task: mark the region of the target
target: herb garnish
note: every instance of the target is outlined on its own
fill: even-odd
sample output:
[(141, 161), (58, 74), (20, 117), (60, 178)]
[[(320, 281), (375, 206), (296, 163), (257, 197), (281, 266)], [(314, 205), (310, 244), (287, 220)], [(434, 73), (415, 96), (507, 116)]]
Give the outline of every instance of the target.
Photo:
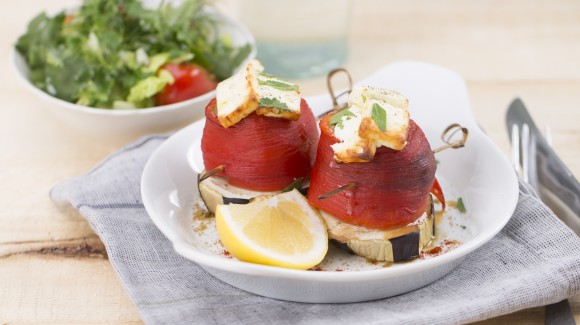
[(302, 189), (303, 181), (303, 177), (298, 177), (300, 178), (295, 179), (292, 183), (281, 191), (281, 193), (289, 192), (295, 189), (301, 190)]
[(364, 104), (365, 101), (366, 103), (366, 99), (367, 99), (365, 95), (363, 94), (361, 94), (361, 96)]
[(259, 107), (273, 107), (281, 109), (286, 111), (290, 111), (290, 110), (286, 104), (280, 101), (276, 98), (272, 98), (264, 97), (265, 98), (261, 98), (258, 104)]
[(258, 79), (258, 84), (260, 85), (264, 85), (269, 86), (276, 89), (284, 91), (296, 91), (300, 90), (298, 85), (290, 84), (274, 80), (270, 80)]
[(275, 79), (278, 78), (274, 76), (264, 72), (260, 72), (259, 75), (260, 76), (271, 79)]
[(376, 103), (374, 103), (372, 107), (371, 116), (372, 119), (377, 125), (382, 132), (386, 131), (386, 119), (387, 119), (386, 115), (386, 111), (381, 106)]
[(352, 112), (347, 109), (349, 108), (346, 108), (338, 112), (331, 116), (329, 121), (331, 125), (337, 125), (340, 127), (342, 127), (342, 117), (347, 117), (347, 119), (348, 119), (353, 116), (356, 116)]
[(466, 209), (462, 198), (460, 196), (457, 201), (457, 205), (456, 205), (458, 210), (462, 213), (465, 213), (466, 211)]

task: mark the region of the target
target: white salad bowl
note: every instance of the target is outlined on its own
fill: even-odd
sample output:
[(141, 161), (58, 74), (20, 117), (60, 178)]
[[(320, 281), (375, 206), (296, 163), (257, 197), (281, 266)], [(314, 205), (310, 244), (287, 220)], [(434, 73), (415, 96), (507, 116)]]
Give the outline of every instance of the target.
[[(147, 133), (165, 131), (182, 127), (204, 116), (204, 109), (211, 99), (215, 97), (215, 89), (209, 92), (194, 98), (173, 104), (141, 109), (128, 109), (124, 110), (102, 109), (79, 105), (59, 99), (36, 87), (29, 79), (30, 71), (25, 60), (14, 47), (11, 54), (11, 63), (17, 75), (27, 89), (45, 102), (47, 107), (59, 118), (66, 123), (88, 134), (102, 137), (113, 136), (133, 136)], [(253, 49), (240, 67), (245, 66), (247, 62), (256, 57), (256, 49), (254, 37), (244, 25), (216, 11), (212, 10), (220, 21), (219, 29), (221, 34), (230, 36), (233, 45), (240, 45), (249, 44)]]
[[(454, 248), (438, 256), (429, 256), (405, 263), (386, 264), (373, 262), (347, 253), (329, 244), (329, 252), (323, 262), (313, 270), (303, 271), (243, 262), (231, 257), (220, 247), (217, 235), (211, 224), (202, 228), (195, 226), (194, 208), (200, 204), (196, 177), (203, 169), (200, 141), (205, 120), (200, 120), (173, 135), (154, 152), (145, 167), (141, 182), (141, 192), (144, 205), (154, 223), (173, 244), (176, 252), (200, 265), (215, 277), (238, 288), (264, 296), (291, 301), (321, 303), (341, 303), (365, 301), (389, 297), (414, 290), (436, 281), (454, 269), (472, 252), (493, 238), (508, 222), (515, 208), (518, 197), (518, 185), (516, 176), (507, 159), (478, 126), (471, 112), (466, 87), (460, 76), (449, 70), (429, 64), (403, 61), (389, 65), (359, 83), (365, 85), (397, 89), (410, 99), (410, 115), (424, 131), (433, 149), (441, 146), (440, 134), (450, 124), (459, 123), (470, 130), (465, 148), (444, 151), (436, 156), (438, 163), (437, 176), (449, 201), (461, 197), (467, 210), (466, 214), (450, 208), (436, 228), (442, 237), (462, 242)], [(331, 106), (328, 94), (306, 99), (316, 115), (328, 110)]]

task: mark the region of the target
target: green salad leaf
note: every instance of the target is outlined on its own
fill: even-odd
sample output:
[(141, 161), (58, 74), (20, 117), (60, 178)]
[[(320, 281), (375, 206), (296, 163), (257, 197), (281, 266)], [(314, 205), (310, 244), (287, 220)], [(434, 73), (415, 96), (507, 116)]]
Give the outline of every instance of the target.
[(174, 80), (173, 76), (167, 71), (164, 70), (159, 73), (159, 76), (150, 76), (140, 81), (134, 86), (130, 89), (127, 101), (133, 103), (137, 103), (142, 101), (154, 95), (160, 91), (168, 84), (172, 84)]
[(236, 68), (246, 59), (252, 49), (250, 45), (234, 46), (228, 36), (219, 36), (218, 30), (220, 22), (216, 15), (206, 8), (210, 5), (207, 0), (183, 0), (176, 6), (164, 2), (156, 9), (145, 8), (139, 0), (84, 0), (79, 9), (69, 12), (62, 12), (52, 17), (42, 13), (29, 22), (27, 32), (17, 40), (16, 49), (22, 54), (30, 69), (30, 79), (33, 84), (50, 94), (67, 101), (100, 108), (138, 108), (154, 106), (154, 95), (169, 82), (167, 78), (160, 75), (160, 68), (166, 63), (194, 63), (204, 68), (219, 81), (231, 76)]

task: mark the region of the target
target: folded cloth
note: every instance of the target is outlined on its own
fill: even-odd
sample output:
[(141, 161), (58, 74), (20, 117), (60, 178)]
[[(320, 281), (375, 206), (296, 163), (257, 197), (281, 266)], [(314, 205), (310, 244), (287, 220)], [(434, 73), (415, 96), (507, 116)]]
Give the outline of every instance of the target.
[(150, 155), (167, 137), (150, 135), (126, 147), (106, 159), (87, 174), (64, 182), (54, 187), (50, 194), (54, 202), (73, 205), (86, 219), (105, 244), (110, 261), (145, 322), (149, 324), (383, 324), (446, 324), (472, 322), (528, 308), (557, 302), (580, 292), (580, 238), (555, 217), (551, 211), (523, 187), (515, 213), (505, 228), (485, 245), (468, 256), (460, 266), (439, 281), (409, 293), (394, 297), (370, 302), (347, 304), (309, 304), (280, 301), (251, 294), (224, 283), (208, 274), (197, 264), (176, 254), (170, 242), (153, 224), (142, 204), (140, 192), (140, 180), (143, 169)]

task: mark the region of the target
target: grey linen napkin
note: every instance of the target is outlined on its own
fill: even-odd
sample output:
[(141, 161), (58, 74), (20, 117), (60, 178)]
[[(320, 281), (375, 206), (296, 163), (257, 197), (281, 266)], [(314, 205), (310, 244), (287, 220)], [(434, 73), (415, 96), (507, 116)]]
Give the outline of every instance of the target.
[(446, 324), (472, 322), (531, 307), (554, 303), (580, 292), (580, 239), (522, 186), (518, 206), (508, 225), (491, 241), (473, 253), (456, 269), (439, 281), (418, 290), (398, 296), (370, 302), (347, 304), (309, 304), (280, 301), (251, 294), (224, 283), (208, 274), (199, 266), (175, 253), (170, 242), (153, 224), (142, 204), (140, 193), (140, 179), (145, 163), (153, 151), (165, 140), (166, 136), (149, 136), (126, 147), (106, 159), (87, 174), (64, 182), (54, 187), (50, 194), (54, 201), (61, 204), (71, 204), (86, 218), (105, 244), (111, 262), (128, 293), (138, 308), (144, 321), (149, 324), (397, 324), (413, 323)]

